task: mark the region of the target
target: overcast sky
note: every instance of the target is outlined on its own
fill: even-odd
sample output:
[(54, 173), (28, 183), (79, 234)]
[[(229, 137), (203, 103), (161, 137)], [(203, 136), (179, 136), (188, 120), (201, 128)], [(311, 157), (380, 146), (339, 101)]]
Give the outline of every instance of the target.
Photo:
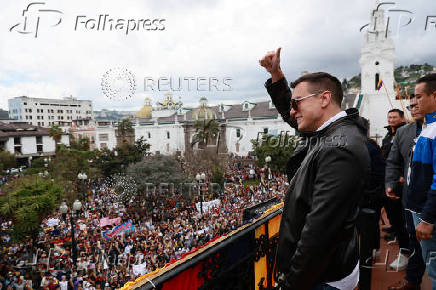
[[(23, 10), (33, 1), (13, 0), (3, 0), (0, 12), (0, 108), (7, 109), (7, 99), (17, 96), (60, 98), (71, 95), (80, 99), (91, 99), (96, 109), (138, 110), (143, 104), (145, 96), (150, 96), (154, 103), (164, 98), (165, 91), (144, 91), (144, 77), (170, 77), (176, 80), (186, 77), (224, 78), (230, 78), (231, 91), (188, 91), (185, 81), (182, 91), (173, 93), (176, 99), (180, 98), (185, 105), (197, 105), (200, 96), (206, 96), (212, 103), (267, 99), (263, 84), (267, 77), (266, 73), (258, 64), (258, 60), (268, 51), (282, 46), (282, 67), (289, 80), (295, 79), (303, 71), (328, 71), (341, 79), (360, 73), (359, 60), (362, 37), (360, 27), (369, 22), (370, 13), (374, 6), (375, 0), (299, 0), (269, 1), (261, 0), (247, 1), (225, 0), (216, 1), (138, 0), (119, 1), (111, 0), (57, 0), (39, 1), (46, 3), (28, 14), (27, 31), (35, 31), (36, 15), (40, 15), (38, 37), (34, 38), (34, 33), (23, 34)], [(396, 8), (410, 10), (413, 14), (390, 12), (392, 18), (397, 65), (420, 64), (426, 62), (436, 66), (436, 28), (424, 30), (427, 15), (436, 15), (436, 0), (396, 0)], [(113, 19), (163, 19), (164, 30), (153, 31), (135, 30), (126, 35), (125, 30), (102, 31), (88, 30), (80, 23), (75, 31), (77, 15), (83, 16), (79, 20), (98, 19), (100, 14), (108, 14)], [(102, 76), (110, 69), (116, 67), (129, 69), (135, 76), (137, 85), (135, 95), (127, 100), (113, 101), (104, 96), (101, 89)], [(397, 24), (407, 22), (409, 15), (413, 17), (412, 23), (397, 30)], [(46, 11), (37, 13), (37, 9), (51, 9), (63, 12)], [(53, 27), (60, 18), (62, 23)], [(391, 5), (385, 8), (395, 8)]]

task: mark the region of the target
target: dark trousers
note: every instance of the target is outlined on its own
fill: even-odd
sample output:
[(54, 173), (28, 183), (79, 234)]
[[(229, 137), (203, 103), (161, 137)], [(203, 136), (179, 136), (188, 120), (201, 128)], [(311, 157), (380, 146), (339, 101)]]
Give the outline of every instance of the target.
[(380, 235), (379, 226), (378, 222), (380, 218), (380, 208), (371, 209), (369, 208), (362, 208), (359, 213), (357, 221), (357, 226), (359, 234), (360, 244), (359, 250), (360, 260), (359, 287), (360, 290), (370, 290), (371, 286), (372, 260), (372, 255), (373, 249), (378, 249), (380, 241)]
[(407, 230), (409, 235), (409, 246), (412, 253), (409, 259), (408, 264), (406, 270), (406, 275), (405, 279), (411, 283), (416, 285), (420, 285), (426, 268), (423, 258), (420, 244), (416, 237), (416, 233), (413, 221), (413, 217), (411, 211), (405, 210), (405, 218), (407, 226)]
[(405, 211), (401, 201), (401, 199), (393, 200), (385, 196), (384, 199), (384, 207), (386, 211), (387, 216), (397, 238), (399, 243), (399, 247), (402, 249), (409, 249), (409, 236), (406, 227), (405, 215)]

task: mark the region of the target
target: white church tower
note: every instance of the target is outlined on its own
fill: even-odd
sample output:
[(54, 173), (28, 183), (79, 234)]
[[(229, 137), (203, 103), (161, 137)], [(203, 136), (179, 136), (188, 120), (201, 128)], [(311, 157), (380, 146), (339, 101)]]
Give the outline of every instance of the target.
[[(364, 37), (360, 60), (361, 72), (361, 97), (359, 106), (360, 115), (370, 120), (370, 136), (374, 138), (378, 135), (381, 136), (386, 134), (387, 116), (388, 111), (393, 108), (397, 108), (404, 110), (400, 101), (395, 100), (396, 92), (394, 88), (394, 74), (395, 48), (391, 37), (391, 33), (387, 27), (384, 15), (384, 11), (379, 5), (379, 1), (377, 0), (374, 8), (371, 14), (371, 20), (365, 30)], [(383, 83), (383, 87), (377, 90), (380, 79)]]

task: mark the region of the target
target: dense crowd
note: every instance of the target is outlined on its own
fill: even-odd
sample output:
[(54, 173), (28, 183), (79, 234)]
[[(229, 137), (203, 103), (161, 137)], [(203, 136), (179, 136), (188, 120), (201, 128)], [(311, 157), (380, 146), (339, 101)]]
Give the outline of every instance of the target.
[[(11, 221), (0, 220), (1, 229), (0, 236), (0, 286), (6, 289), (34, 289), (40, 287), (44, 289), (113, 289), (122, 287), (125, 283), (180, 258), (185, 254), (205, 244), (214, 238), (225, 234), (241, 226), (243, 209), (274, 197), (282, 198), (286, 185), (285, 176), (271, 174), (267, 168), (257, 168), (252, 160), (233, 159), (226, 167), (225, 177), (227, 182), (221, 192), (213, 192), (203, 186), (203, 215), (199, 209), (200, 198), (198, 194), (191, 200), (180, 194), (157, 193), (137, 202), (116, 193), (110, 183), (102, 181), (93, 181), (88, 184), (90, 194), (79, 215), (74, 218), (75, 232), (78, 254), (76, 268), (73, 262), (71, 224), (70, 213), (66, 216), (56, 211), (44, 220), (38, 240), (13, 245), (7, 231), (12, 225)], [(128, 224), (131, 230), (111, 235), (104, 235), (115, 227)], [(207, 172), (205, 184), (209, 184), (211, 173)], [(249, 180), (261, 180), (248, 184), (243, 183)]]

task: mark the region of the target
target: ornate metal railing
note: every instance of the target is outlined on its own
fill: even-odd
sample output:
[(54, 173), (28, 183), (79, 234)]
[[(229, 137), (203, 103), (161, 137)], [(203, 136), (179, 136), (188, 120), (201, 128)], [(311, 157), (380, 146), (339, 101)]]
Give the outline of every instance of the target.
[(233, 289), (271, 289), (274, 284), (273, 271), (275, 253), (282, 210), (282, 204), (278, 204), (269, 209), (257, 218), (225, 236), (221, 237), (202, 248), (178, 261), (154, 272), (138, 278), (135, 282), (129, 282), (122, 288), (127, 289)]

